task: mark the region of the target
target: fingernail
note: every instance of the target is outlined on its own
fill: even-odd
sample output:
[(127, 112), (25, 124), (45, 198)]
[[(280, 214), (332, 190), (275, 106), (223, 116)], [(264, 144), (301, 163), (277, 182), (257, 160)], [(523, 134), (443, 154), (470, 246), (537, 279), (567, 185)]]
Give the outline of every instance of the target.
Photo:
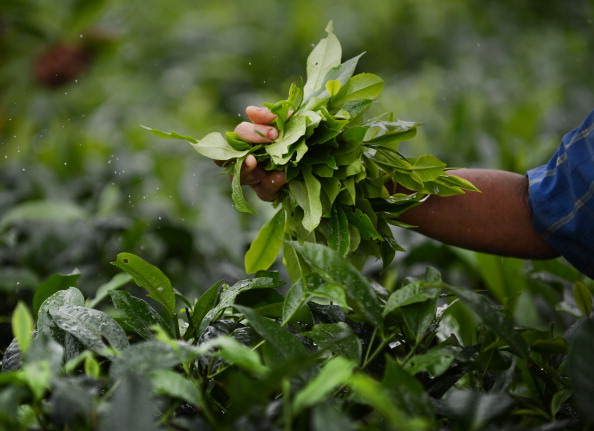
[(274, 128), (270, 128), (267, 132), (267, 138), (273, 140), (275, 140), (278, 136), (278, 131)]

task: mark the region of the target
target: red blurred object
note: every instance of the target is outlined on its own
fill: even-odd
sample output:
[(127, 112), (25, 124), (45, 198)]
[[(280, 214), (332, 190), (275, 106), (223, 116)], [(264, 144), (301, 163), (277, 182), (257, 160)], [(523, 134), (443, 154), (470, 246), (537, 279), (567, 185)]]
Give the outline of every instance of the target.
[(41, 84), (50, 87), (59, 87), (72, 81), (88, 69), (92, 58), (91, 54), (83, 47), (73, 44), (59, 44), (51, 47), (38, 56), (35, 63), (35, 78)]

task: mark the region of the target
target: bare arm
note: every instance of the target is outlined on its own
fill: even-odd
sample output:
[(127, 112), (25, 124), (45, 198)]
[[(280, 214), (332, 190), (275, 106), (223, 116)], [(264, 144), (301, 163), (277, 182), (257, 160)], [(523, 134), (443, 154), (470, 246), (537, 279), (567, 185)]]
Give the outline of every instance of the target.
[(401, 216), (400, 221), (417, 226), (416, 230), (425, 235), (448, 244), (486, 253), (530, 259), (549, 259), (560, 255), (546, 243), (536, 232), (533, 227), (531, 214), (527, 199), (528, 189), (527, 178), (522, 175), (505, 171), (476, 169), (460, 169), (449, 173), (469, 180), (483, 193), (471, 192), (461, 195), (446, 197), (432, 196), (420, 205), (409, 210)]

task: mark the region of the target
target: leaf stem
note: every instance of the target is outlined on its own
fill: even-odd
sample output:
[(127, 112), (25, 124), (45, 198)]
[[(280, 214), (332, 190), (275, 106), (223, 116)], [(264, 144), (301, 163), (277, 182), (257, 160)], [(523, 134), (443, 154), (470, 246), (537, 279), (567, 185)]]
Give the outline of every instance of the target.
[(362, 366), (363, 369), (367, 367), (384, 349), (392, 340), (396, 335), (396, 332), (388, 337), (383, 339), (379, 346), (375, 350), (372, 354), (367, 356)]

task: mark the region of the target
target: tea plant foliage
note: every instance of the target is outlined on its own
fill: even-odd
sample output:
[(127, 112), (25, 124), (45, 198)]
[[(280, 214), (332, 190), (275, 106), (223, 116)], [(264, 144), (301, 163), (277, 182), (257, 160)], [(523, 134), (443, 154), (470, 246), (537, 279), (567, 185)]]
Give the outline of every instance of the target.
[[(421, 276), (382, 285), (360, 271), (355, 251), (390, 261), (398, 245), (383, 224), (436, 190), (442, 195), (472, 187), (446, 174), (444, 164), (430, 155), (404, 159), (396, 151), (401, 142), (414, 136), (418, 125), (388, 117), (359, 123), (360, 115), (384, 86), (380, 78), (370, 74), (353, 75), (359, 56), (342, 63), (338, 42), (329, 26), (328, 35), (311, 53), (306, 85), (292, 87), (288, 99), (269, 106), (280, 114), (277, 125), (284, 136), (274, 147), (248, 146), (231, 135), (211, 134), (198, 141), (190, 136), (153, 131), (161, 136), (187, 140), (206, 157), (229, 161), (228, 172), (235, 174), (231, 194), (237, 208), (251, 211), (237, 180), (241, 158), (253, 153), (271, 169), (285, 169), (292, 182), (276, 204), (278, 211), (262, 229), (245, 260), (251, 277), (227, 284), (228, 279), (206, 287), (198, 298), (184, 296), (160, 269), (131, 252), (117, 255), (113, 266), (122, 271), (90, 295), (81, 289), (81, 274), (54, 274), (38, 286), (30, 308), (20, 301), (10, 319), (14, 339), (4, 352), (0, 377), (0, 430), (232, 430), (236, 429), (305, 430), (582, 430), (591, 427), (593, 331), (591, 285), (551, 275), (545, 266), (535, 266), (533, 282), (545, 293), (572, 292), (560, 301), (550, 325), (520, 325), (509, 307), (500, 304), (520, 300), (501, 282), (504, 275), (484, 269), (484, 283), (497, 298), (446, 283), (437, 270), (430, 268)], [(3, 216), (2, 230), (22, 221), (45, 219), (87, 220), (88, 214), (67, 206), (42, 203), (21, 206)], [(291, 285), (284, 285), (278, 273), (267, 271), (281, 247), (292, 276)], [(409, 196), (386, 195), (383, 187), (393, 181), (417, 192)], [(107, 187), (101, 201), (106, 212), (113, 197)], [(483, 266), (495, 267), (491, 258), (480, 258)]]
[[(15, 310), (12, 323), (16, 339), (4, 354), (0, 379), (0, 414), (4, 429), (90, 429), (171, 430), (252, 428), (309, 430), (342, 429), (386, 430), (497, 429), (581, 429), (593, 419), (588, 407), (593, 393), (590, 375), (593, 320), (584, 316), (566, 335), (516, 325), (507, 313), (487, 296), (446, 284), (436, 270), (429, 268), (422, 277), (406, 279), (392, 291), (366, 278), (344, 257), (326, 245), (308, 243), (294, 246), (297, 252), (313, 269), (281, 295), (282, 283), (275, 272), (262, 272), (232, 285), (217, 283), (193, 301), (178, 294), (172, 314), (143, 281), (146, 298), (135, 296), (132, 281), (167, 278), (160, 270), (137, 256), (126, 254), (128, 265), (114, 264), (133, 277), (125, 284), (111, 282), (99, 302), (84, 297), (75, 285), (78, 279), (65, 275), (51, 276), (54, 282), (60, 279), (64, 286), (42, 302), (36, 321), (24, 303)], [(472, 330), (474, 342), (465, 344), (455, 328), (467, 321), (461, 308), (476, 315), (478, 325)]]

